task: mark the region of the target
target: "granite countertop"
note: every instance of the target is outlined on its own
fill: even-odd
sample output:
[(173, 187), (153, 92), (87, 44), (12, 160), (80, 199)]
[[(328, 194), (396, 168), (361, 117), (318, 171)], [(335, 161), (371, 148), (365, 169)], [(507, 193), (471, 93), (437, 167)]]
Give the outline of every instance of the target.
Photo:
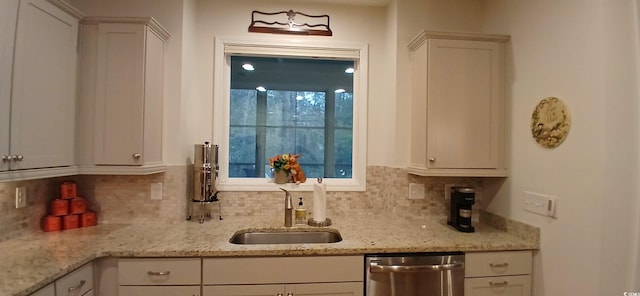
[[(354, 217), (332, 218), (334, 224), (326, 228), (338, 230), (344, 238), (342, 242), (327, 244), (234, 245), (227, 241), (237, 230), (252, 229), (284, 229), (282, 219), (254, 217), (233, 218), (229, 217), (222, 221), (210, 220), (202, 224), (186, 221), (175, 224), (157, 225), (104, 225), (49, 233), (37, 232), (23, 235), (0, 243), (0, 295), (27, 295), (94, 259), (107, 256), (122, 257), (209, 257), (232, 256), (294, 256), (317, 255), (360, 255), (370, 253), (520, 250), (539, 249), (539, 235), (537, 231), (514, 233), (496, 229), (485, 225), (477, 225), (475, 233), (463, 233), (455, 231), (443, 221), (404, 219), (406, 218), (384, 219), (370, 215), (369, 217)], [(315, 228), (307, 226), (295, 229)]]

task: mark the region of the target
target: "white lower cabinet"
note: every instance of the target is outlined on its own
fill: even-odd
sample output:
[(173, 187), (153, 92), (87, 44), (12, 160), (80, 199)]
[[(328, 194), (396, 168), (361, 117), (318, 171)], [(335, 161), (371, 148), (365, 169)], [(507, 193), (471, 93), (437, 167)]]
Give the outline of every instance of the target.
[(94, 270), (93, 262), (90, 262), (48, 285), (34, 293), (30, 296), (93, 296), (94, 280)]
[(358, 296), (363, 295), (363, 256), (315, 256), (313, 257), (267, 257), (245, 258), (207, 258), (203, 260), (203, 296), (273, 296), (277, 295), (286, 296), (317, 296), (321, 295), (342, 296)]
[(363, 284), (360, 282), (350, 282), (346, 283), (325, 283), (303, 284), (269, 285), (243, 285), (223, 286), (205, 286), (203, 289), (203, 296), (272, 296), (276, 295), (305, 296), (359, 296), (363, 295)]
[(119, 296), (144, 296), (148, 295), (159, 296), (200, 296), (200, 286), (121, 286), (119, 290)]
[(503, 252), (488, 252), (466, 253), (465, 258), (465, 296), (491, 296), (495, 295), (506, 296), (531, 296), (532, 251), (505, 251)]
[(120, 258), (118, 262), (118, 272), (119, 296), (169, 295), (199, 296), (201, 284), (201, 258)]

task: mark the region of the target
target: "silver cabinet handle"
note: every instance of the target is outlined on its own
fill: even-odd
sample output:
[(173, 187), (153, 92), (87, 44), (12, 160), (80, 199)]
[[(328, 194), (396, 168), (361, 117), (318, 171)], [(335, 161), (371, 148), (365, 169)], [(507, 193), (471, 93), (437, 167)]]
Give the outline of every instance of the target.
[(495, 268), (504, 267), (508, 267), (509, 264), (505, 262), (505, 263), (496, 264), (492, 263), (488, 264), (491, 266), (489, 267)]
[(435, 162), (436, 160), (436, 158), (434, 157), (429, 157), (428, 160), (430, 162)]
[(76, 293), (76, 295), (78, 295), (79, 291), (84, 286), (86, 282), (85, 280), (81, 280), (78, 285), (71, 287), (68, 288), (67, 293), (68, 291), (67, 295), (72, 295), (72, 293)]
[(25, 158), (24, 157), (23, 155), (15, 155), (13, 158), (14, 160), (21, 161)]
[(147, 271), (148, 275), (153, 276), (167, 276), (171, 273), (170, 272), (169, 270), (165, 271)]
[(282, 293), (278, 293), (274, 296), (284, 296)]
[(139, 153), (136, 153), (132, 154), (132, 157), (135, 159), (139, 159), (141, 156), (141, 154)]
[(2, 157), (2, 161), (4, 162), (8, 162), (12, 160), (12, 156), (7, 155), (3, 155)]
[(286, 294), (288, 295), (286, 296), (293, 296), (294, 294), (290, 292)]
[(409, 265), (405, 266), (401, 265), (379, 265), (373, 262), (370, 266), (370, 273), (378, 273), (397, 272), (401, 273), (422, 272), (434, 271), (451, 270), (460, 269), (464, 267), (464, 263), (437, 264), (433, 265)]
[(507, 281), (499, 282), (491, 282), (490, 280), (489, 285), (492, 286), (504, 286), (508, 285), (508, 282)]

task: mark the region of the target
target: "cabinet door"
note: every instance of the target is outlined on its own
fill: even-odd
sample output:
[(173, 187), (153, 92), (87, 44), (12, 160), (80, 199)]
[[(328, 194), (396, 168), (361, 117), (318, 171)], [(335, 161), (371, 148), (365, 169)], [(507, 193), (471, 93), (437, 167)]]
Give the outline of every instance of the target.
[(505, 296), (531, 296), (531, 275), (524, 275), (522, 276), (488, 277), (474, 278), (469, 278), (465, 279), (465, 296), (492, 296), (496, 295)]
[(78, 28), (78, 20), (44, 0), (22, 0), (20, 4), (16, 35), (11, 106), (11, 127), (10, 154), (23, 156), (23, 161), (12, 161), (12, 169), (22, 169), (67, 166), (74, 165), (75, 129), (75, 87), (77, 54), (76, 47)]
[[(7, 0), (5, 1), (0, 1), (0, 94), (0, 157), (9, 155), (10, 108), (13, 59), (13, 55), (14, 43), (19, 0)], [(0, 160), (0, 171), (5, 171), (9, 169), (9, 162)]]
[(200, 296), (200, 286), (120, 286), (119, 291), (119, 296), (178, 296), (176, 295), (185, 296)]
[(498, 168), (498, 161), (502, 138), (502, 88), (502, 44), (494, 42), (433, 39), (428, 41), (427, 122), (427, 150), (428, 167), (433, 168), (493, 169)]
[(501, 76), (498, 70), (501, 66), (501, 44), (493, 42), (429, 39), (427, 98), (427, 123), (428, 129), (427, 156), (430, 160), (429, 165), (434, 168), (498, 168), (499, 121), (494, 117), (502, 110), (497, 96), (501, 95), (499, 89)]
[(138, 24), (101, 23), (98, 27), (97, 63), (96, 83), (94, 161), (98, 165), (141, 165), (143, 149), (144, 69), (145, 25)]
[(284, 295), (284, 285), (223, 285), (219, 286), (203, 286), (203, 296), (267, 296)]
[(352, 283), (328, 283), (306, 284), (294, 284), (286, 285), (286, 294), (291, 293), (296, 296), (329, 296), (327, 295), (336, 296), (358, 296), (363, 295), (363, 282), (354, 282)]

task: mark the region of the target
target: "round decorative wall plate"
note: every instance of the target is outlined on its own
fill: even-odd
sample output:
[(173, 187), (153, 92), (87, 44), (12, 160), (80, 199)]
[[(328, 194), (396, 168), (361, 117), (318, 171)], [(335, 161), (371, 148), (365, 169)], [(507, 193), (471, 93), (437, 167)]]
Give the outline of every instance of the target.
[(555, 97), (548, 97), (539, 102), (532, 114), (531, 121), (531, 129), (533, 137), (541, 146), (548, 148), (554, 148), (560, 145), (568, 135), (571, 123), (571, 117), (569, 111), (563, 102), (559, 99)]

